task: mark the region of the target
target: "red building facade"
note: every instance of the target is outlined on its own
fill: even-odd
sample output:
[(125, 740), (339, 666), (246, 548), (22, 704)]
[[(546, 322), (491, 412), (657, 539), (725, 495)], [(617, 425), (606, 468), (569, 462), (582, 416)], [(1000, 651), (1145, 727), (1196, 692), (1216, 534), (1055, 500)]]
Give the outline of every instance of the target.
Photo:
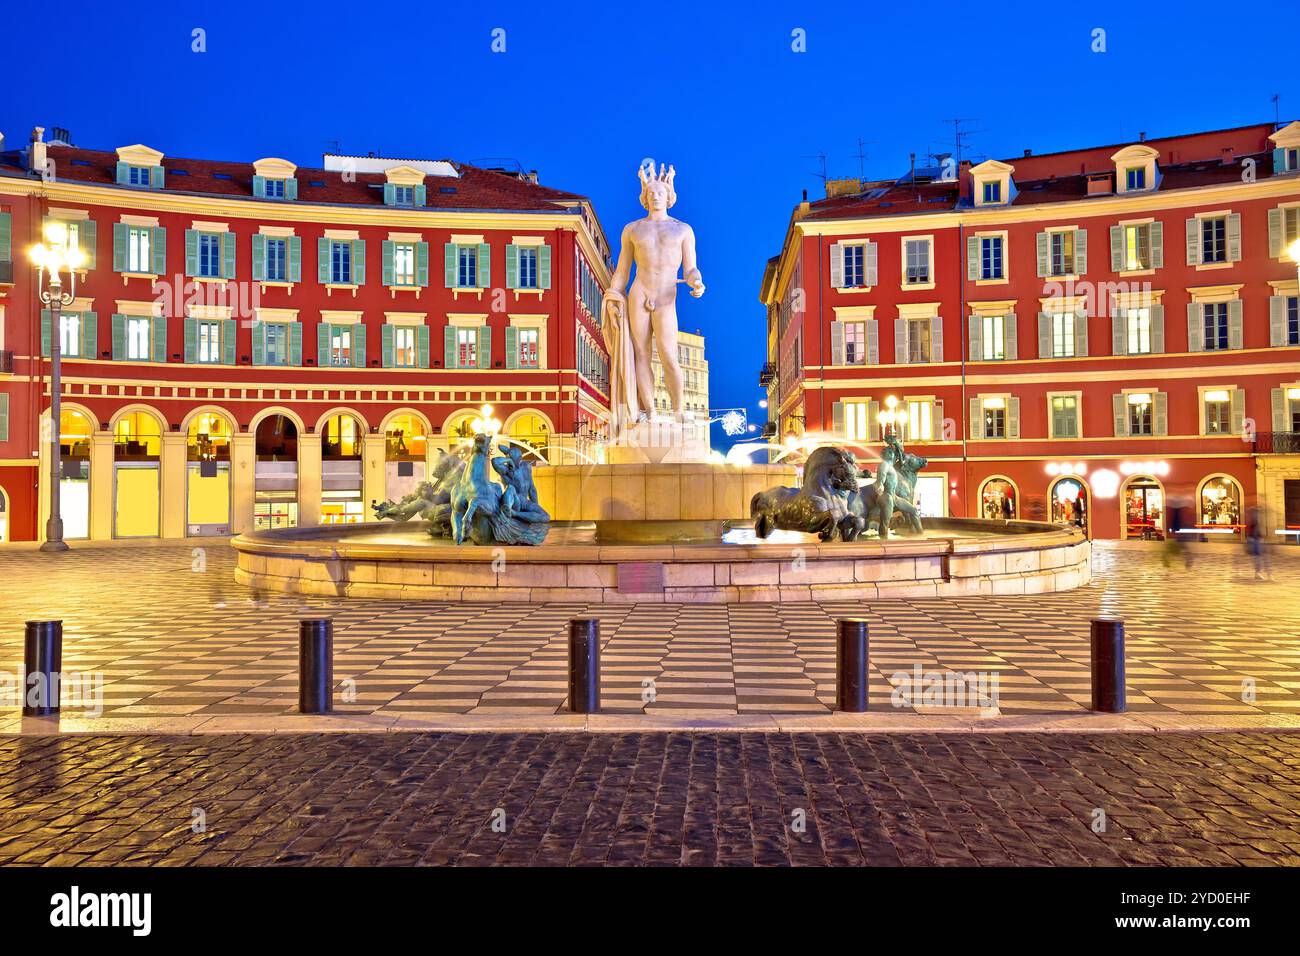
[(1249, 508), (1262, 505), (1277, 540), (1293, 540), (1300, 526), (1300, 333), (1296, 264), (1287, 251), (1300, 235), (1300, 123), (1277, 129), (1270, 124), (1128, 144), (919, 171), (899, 181), (830, 183), (826, 199), (796, 208), (781, 254), (770, 262), (760, 296), (768, 308), (768, 362), (760, 382), (768, 387), (771, 428), (786, 442), (824, 437), (863, 447), (868, 459), (880, 440), (882, 411), (893, 417), (906, 442), (931, 461), (918, 489), (922, 507), (932, 514), (1048, 519), (1082, 524), (1096, 537), (1165, 537), (1176, 523), (1210, 534), (1239, 534)]
[[(62, 343), (62, 507), (67, 538), (192, 537), (287, 525), (364, 520), (371, 502), (410, 491), (485, 412), (539, 461), (568, 464), (591, 457), (608, 421), (607, 364), (595, 316), (610, 270), (608, 244), (587, 199), (537, 184), (535, 175), (446, 162), (327, 156), (323, 169), (303, 169), (279, 158), (240, 163), (174, 159), (139, 144), (111, 151), (82, 150), (36, 132), (25, 149), (0, 152), (0, 470), (5, 540), (40, 540), (48, 510), (49, 360), (52, 336)], [(73, 304), (58, 312), (44, 309), (28, 253), (52, 221), (60, 224), (85, 255)]]

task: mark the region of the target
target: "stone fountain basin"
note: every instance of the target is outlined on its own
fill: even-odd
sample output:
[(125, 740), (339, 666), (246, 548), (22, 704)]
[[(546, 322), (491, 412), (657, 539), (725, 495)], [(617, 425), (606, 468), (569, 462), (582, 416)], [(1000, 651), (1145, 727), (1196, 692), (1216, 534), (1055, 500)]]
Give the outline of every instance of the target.
[(737, 602), (846, 601), (987, 594), (1027, 594), (1070, 590), (1091, 581), (1090, 544), (1076, 529), (1040, 522), (952, 518), (925, 520), (923, 537), (824, 543), (809, 535), (782, 531), (765, 540), (756, 539), (748, 521), (555, 521), (544, 544), (534, 547), (457, 546), (428, 538), (424, 522), (359, 524), (256, 532), (236, 536), (236, 580), (255, 588), (330, 597), (440, 601), (733, 603)]

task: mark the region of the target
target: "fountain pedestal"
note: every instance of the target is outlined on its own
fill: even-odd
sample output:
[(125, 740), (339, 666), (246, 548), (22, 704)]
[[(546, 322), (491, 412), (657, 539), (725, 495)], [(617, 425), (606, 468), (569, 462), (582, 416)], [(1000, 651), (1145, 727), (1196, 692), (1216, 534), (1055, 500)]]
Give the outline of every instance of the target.
[(707, 422), (688, 421), (684, 422), (654, 420), (627, 425), (616, 439), (606, 446), (606, 460), (610, 465), (635, 464), (707, 463), (710, 459), (709, 427)]

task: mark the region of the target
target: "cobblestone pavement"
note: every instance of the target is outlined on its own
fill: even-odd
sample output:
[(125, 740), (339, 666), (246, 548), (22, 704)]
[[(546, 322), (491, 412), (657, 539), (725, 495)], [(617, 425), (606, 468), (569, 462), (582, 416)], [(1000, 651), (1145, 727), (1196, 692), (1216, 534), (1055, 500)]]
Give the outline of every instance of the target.
[[(24, 619), (61, 617), (65, 622), (64, 671), (102, 674), (105, 714), (108, 718), (287, 714), (296, 706), (296, 620), (330, 613), (336, 620), (335, 670), (341, 712), (395, 716), (429, 714), (550, 715), (562, 710), (566, 692), (565, 624), (571, 616), (598, 616), (607, 642), (603, 652), (603, 699), (605, 712), (695, 716), (828, 713), (834, 694), (834, 621), (837, 615), (865, 616), (871, 621), (872, 710), (890, 710), (891, 676), (913, 668), (997, 674), (1001, 714), (1079, 714), (1089, 703), (1087, 621), (1099, 613), (1117, 613), (1127, 621), (1129, 709), (1138, 713), (1213, 715), (1300, 714), (1300, 549), (1279, 549), (1273, 559), (1273, 581), (1258, 581), (1238, 550), (1201, 553), (1193, 570), (1163, 567), (1159, 550), (1097, 543), (1093, 585), (1062, 594), (834, 604), (677, 605), (471, 604), (359, 601), (254, 594), (232, 580), (233, 553), (225, 542), (79, 547), (62, 556), (0, 547), (0, 676), (19, 672)], [(15, 714), (16, 696), (0, 700), (0, 716)]]
[(334, 865), (409, 864), (1003, 865), (1300, 864), (1300, 735), (873, 735), (747, 734), (421, 734), (179, 737), (135, 736), (0, 738), (0, 864)]

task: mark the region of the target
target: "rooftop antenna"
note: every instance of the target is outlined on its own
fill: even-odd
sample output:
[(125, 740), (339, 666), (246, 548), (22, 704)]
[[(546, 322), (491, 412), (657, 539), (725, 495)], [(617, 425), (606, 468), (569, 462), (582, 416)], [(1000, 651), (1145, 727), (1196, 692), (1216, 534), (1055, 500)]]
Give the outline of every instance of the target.
[(341, 144), (339, 140), (336, 139), (332, 140), (327, 140), (326, 144), (332, 154), (337, 155), (341, 153)]
[(953, 158), (959, 168), (962, 160), (962, 153), (966, 138), (976, 133), (985, 132), (985, 130), (969, 130), (961, 128), (963, 123), (979, 122), (974, 118), (956, 118), (943, 121), (954, 125), (954, 147)]
[(827, 156), (823, 151), (816, 154), (806, 155), (802, 158), (810, 158), (819, 159), (821, 163), (822, 169), (820, 176), (824, 185), (828, 177), (827, 174)]
[(1275, 129), (1280, 127), (1280, 94), (1276, 93), (1271, 98), (1275, 108)]
[(859, 179), (865, 181), (865, 160), (867, 157), (867, 153), (864, 148), (868, 143), (873, 143), (876, 141), (865, 141), (860, 136), (857, 140), (858, 152), (855, 154), (859, 160), (860, 173)]

